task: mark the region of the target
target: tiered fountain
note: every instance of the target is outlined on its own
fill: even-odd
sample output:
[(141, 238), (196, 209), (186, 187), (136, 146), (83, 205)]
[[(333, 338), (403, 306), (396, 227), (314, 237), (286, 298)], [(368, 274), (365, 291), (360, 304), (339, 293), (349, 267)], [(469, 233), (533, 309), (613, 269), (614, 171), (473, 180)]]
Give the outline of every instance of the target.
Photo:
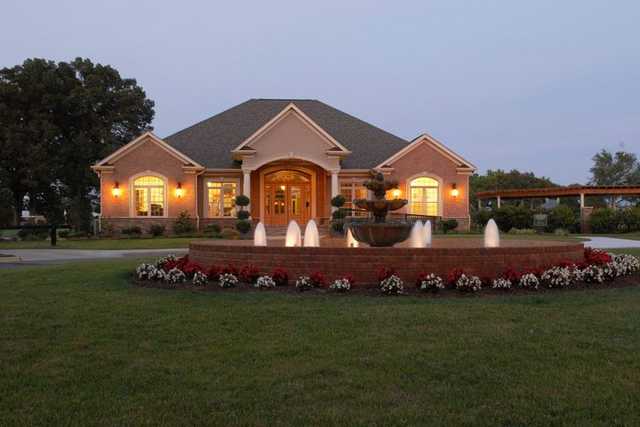
[(412, 228), (412, 224), (407, 222), (393, 221), (387, 221), (387, 216), (388, 212), (397, 210), (405, 206), (409, 202), (405, 199), (386, 200), (385, 197), (387, 191), (398, 187), (398, 182), (390, 180), (385, 180), (383, 174), (375, 171), (371, 171), (371, 178), (364, 183), (364, 186), (373, 193), (373, 200), (361, 199), (354, 200), (355, 206), (372, 213), (373, 220), (354, 220), (349, 227), (355, 239), (360, 242), (365, 243), (373, 247), (388, 247), (405, 240), (409, 237)]

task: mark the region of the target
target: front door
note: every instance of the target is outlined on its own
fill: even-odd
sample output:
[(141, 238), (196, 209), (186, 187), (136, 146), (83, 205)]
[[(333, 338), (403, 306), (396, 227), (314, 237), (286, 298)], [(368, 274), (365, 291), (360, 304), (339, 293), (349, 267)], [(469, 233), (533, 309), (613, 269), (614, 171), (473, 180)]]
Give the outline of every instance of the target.
[(265, 175), (264, 194), (264, 200), (265, 224), (270, 225), (286, 225), (293, 219), (303, 227), (311, 217), (311, 188), (310, 177), (306, 174), (293, 170), (284, 170)]

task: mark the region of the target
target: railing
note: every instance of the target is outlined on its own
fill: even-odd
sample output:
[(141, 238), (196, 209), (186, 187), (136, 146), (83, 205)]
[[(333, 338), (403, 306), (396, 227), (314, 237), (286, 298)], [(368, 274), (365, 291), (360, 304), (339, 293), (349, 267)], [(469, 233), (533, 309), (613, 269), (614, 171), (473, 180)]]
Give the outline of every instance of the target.
[(56, 246), (57, 242), (57, 228), (69, 228), (69, 225), (45, 224), (40, 224), (36, 225), (30, 224), (26, 224), (24, 225), (15, 226), (9, 227), (0, 227), (0, 230), (16, 230), (27, 229), (36, 230), (41, 229), (49, 230), (49, 234), (51, 246)]
[[(398, 221), (399, 220), (412, 223), (419, 220), (423, 222), (430, 220), (435, 227), (435, 223), (438, 217), (434, 216), (423, 215), (406, 213), (396, 212), (390, 212), (386, 215), (389, 219)], [(363, 209), (343, 208), (339, 209), (346, 214), (346, 218), (359, 220), (358, 219), (370, 218), (373, 216), (372, 213)]]

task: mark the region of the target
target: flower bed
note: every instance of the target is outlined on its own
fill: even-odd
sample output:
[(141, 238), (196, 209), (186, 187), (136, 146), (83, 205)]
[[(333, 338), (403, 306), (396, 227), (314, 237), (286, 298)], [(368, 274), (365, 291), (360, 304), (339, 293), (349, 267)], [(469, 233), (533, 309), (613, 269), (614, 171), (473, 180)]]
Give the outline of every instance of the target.
[[(414, 288), (405, 286), (401, 269), (383, 267), (377, 268), (378, 287), (360, 287), (359, 293), (377, 293), (383, 295), (416, 294), (463, 294), (527, 293), (561, 289), (602, 288), (640, 284), (640, 259), (630, 255), (614, 255), (601, 251), (586, 249), (583, 261), (577, 262), (568, 261), (542, 268), (535, 269), (510, 267), (495, 277), (479, 277), (455, 267), (443, 277), (431, 272), (419, 273)], [(205, 267), (189, 260), (188, 255), (180, 258), (169, 256), (160, 259), (154, 264), (140, 264), (135, 271), (135, 277), (139, 285), (169, 288), (195, 288), (203, 290), (258, 289), (281, 291), (312, 291), (309, 293), (353, 293), (354, 278), (350, 275), (329, 277), (319, 271), (296, 277), (295, 286), (289, 286), (289, 272), (280, 266), (266, 275), (258, 266), (248, 265), (239, 268), (233, 265)]]

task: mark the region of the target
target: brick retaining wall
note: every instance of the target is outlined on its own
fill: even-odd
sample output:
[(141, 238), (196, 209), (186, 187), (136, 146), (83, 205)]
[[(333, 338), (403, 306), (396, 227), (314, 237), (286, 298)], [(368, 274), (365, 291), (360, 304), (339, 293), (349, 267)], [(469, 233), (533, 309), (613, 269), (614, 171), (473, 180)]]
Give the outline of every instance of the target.
[(444, 277), (450, 271), (456, 268), (461, 268), (467, 273), (484, 277), (496, 277), (509, 267), (518, 269), (529, 268), (543, 268), (564, 261), (580, 262), (584, 259), (582, 244), (567, 244), (537, 245), (521, 247), (487, 248), (428, 248), (424, 249), (408, 248), (350, 248), (320, 247), (316, 248), (260, 247), (245, 245), (226, 245), (221, 242), (195, 242), (190, 244), (189, 256), (192, 260), (207, 266), (232, 264), (239, 267), (250, 264), (259, 268), (261, 272), (270, 273), (275, 267), (284, 267), (289, 273), (292, 280), (301, 275), (307, 275), (315, 271), (321, 271), (330, 279), (352, 273), (358, 285), (376, 284), (376, 272), (379, 267), (394, 267), (406, 284), (413, 284), (420, 272), (435, 273)]

